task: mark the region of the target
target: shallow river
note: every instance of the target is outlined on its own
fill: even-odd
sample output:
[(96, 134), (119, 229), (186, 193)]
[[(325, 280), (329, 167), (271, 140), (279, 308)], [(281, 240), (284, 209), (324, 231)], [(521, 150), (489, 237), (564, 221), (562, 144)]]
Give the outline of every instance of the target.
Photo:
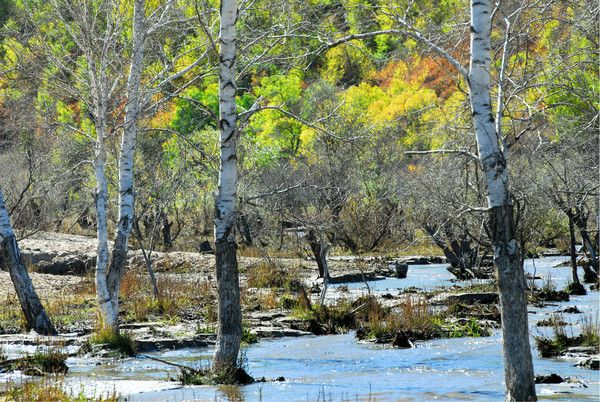
[[(443, 400), (503, 401), (503, 373), (501, 355), (501, 338), (498, 330), (490, 337), (435, 340), (421, 343), (415, 349), (395, 349), (356, 342), (353, 334), (315, 337), (287, 338), (261, 342), (245, 349), (249, 372), (255, 377), (275, 378), (283, 375), (287, 381), (255, 384), (243, 387), (178, 387), (177, 383), (165, 381), (170, 375), (175, 376), (177, 370), (147, 359), (129, 359), (110, 365), (94, 366), (88, 361), (76, 358), (69, 360), (70, 372), (67, 383), (76, 392), (81, 386), (88, 395), (98, 395), (113, 390), (132, 401), (227, 400), (299, 401), (332, 400), (422, 401)], [(576, 384), (537, 385), (539, 399), (582, 400), (597, 400), (600, 391), (598, 372), (575, 367), (573, 360), (541, 359), (533, 349), (536, 375), (553, 373), (583, 380), (588, 388)], [(445, 265), (410, 266), (407, 279), (389, 279), (370, 282), (371, 290), (394, 293), (403, 288), (413, 286), (425, 289), (452, 285), (452, 275), (445, 270)], [(560, 303), (543, 308), (530, 308), (531, 335), (541, 335), (545, 330), (534, 326), (535, 322), (564, 307), (577, 305), (584, 314), (565, 314), (564, 319), (573, 323), (573, 331), (577, 331), (581, 320), (598, 318), (598, 291), (584, 296), (572, 297), (570, 302)], [(526, 262), (526, 270), (543, 277), (550, 275), (560, 290), (567, 283), (570, 273), (569, 267), (552, 267), (565, 258), (545, 258)], [(194, 366), (208, 365), (211, 349), (185, 349), (154, 354), (167, 360)], [(364, 284), (349, 284), (351, 288), (364, 287)]]

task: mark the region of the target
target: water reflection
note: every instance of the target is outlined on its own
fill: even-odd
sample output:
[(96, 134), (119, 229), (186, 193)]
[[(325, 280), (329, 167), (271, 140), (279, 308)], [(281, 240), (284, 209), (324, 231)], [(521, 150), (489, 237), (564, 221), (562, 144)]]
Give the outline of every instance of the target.
[(229, 401), (236, 402), (241, 402), (245, 401), (245, 399), (243, 391), (243, 387), (227, 385), (217, 387), (217, 390), (225, 396)]

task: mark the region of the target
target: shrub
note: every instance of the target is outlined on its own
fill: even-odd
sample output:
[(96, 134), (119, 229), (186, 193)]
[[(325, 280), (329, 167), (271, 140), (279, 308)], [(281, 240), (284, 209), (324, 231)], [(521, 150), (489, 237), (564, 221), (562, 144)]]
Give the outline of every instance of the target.
[(575, 338), (569, 337), (563, 327), (555, 326), (554, 331), (553, 338), (539, 337), (535, 337), (535, 342), (541, 357), (550, 357), (559, 356), (567, 347), (576, 346)]
[(187, 367), (181, 367), (179, 379), (182, 385), (243, 385), (250, 384), (255, 382), (254, 378), (249, 375), (246, 370), (247, 364), (246, 354), (242, 351), (240, 354), (236, 367), (229, 367), (215, 370), (210, 367), (202, 367), (198, 369)]
[(11, 370), (19, 370), (28, 375), (39, 376), (47, 374), (65, 374), (68, 370), (66, 363), (67, 355), (56, 349), (50, 349), (45, 351), (37, 350), (35, 353), (26, 355), (23, 357), (12, 362), (9, 368)]
[(278, 300), (277, 294), (275, 290), (271, 289), (261, 289), (256, 296), (258, 305), (261, 309), (265, 310), (277, 308), (281, 304)]
[(292, 312), (292, 316), (299, 319), (307, 322), (307, 330), (318, 335), (344, 333), (356, 327), (356, 321), (353, 312), (354, 307), (353, 303), (343, 300), (338, 301), (336, 305), (328, 306), (319, 304), (306, 306), (302, 301), (302, 296), (296, 306)]
[(182, 385), (245, 385), (255, 382), (253, 378), (241, 367), (234, 367), (234, 368), (215, 371), (208, 369), (199, 370), (188, 368), (182, 368), (178, 379)]
[(446, 317), (471, 318), (490, 320), (500, 324), (501, 320), (501, 314), (496, 304), (479, 304), (469, 305), (457, 301), (450, 304), (449, 305), (446, 311), (443, 315)]
[(304, 286), (300, 278), (298, 267), (282, 267), (269, 259), (265, 259), (253, 267), (248, 268), (247, 277), (247, 281), (248, 287), (259, 288), (284, 288), (293, 291), (297, 291)]
[(553, 329), (553, 337), (549, 338), (545, 337), (536, 337), (535, 340), (539, 352), (541, 357), (553, 357), (558, 356), (568, 348), (578, 346), (587, 346), (597, 348), (598, 350), (600, 337), (598, 325), (590, 319), (584, 319), (582, 326), (582, 333), (577, 336), (569, 336), (566, 331), (564, 326), (555, 325)]
[(541, 327), (560, 327), (565, 326), (568, 324), (563, 320), (562, 315), (558, 314), (553, 314), (547, 319), (541, 320), (537, 322), (536, 326)]
[(293, 296), (289, 294), (283, 294), (279, 299), (279, 306), (284, 309), (292, 309), (297, 306), (297, 299)]
[(549, 301), (570, 301), (569, 292), (564, 290), (558, 291), (555, 284), (549, 275), (544, 281), (541, 289), (533, 289), (530, 295), (530, 301), (534, 302)]
[(157, 301), (154, 297), (152, 287), (146, 276), (138, 273), (127, 271), (123, 277), (120, 294), (123, 301), (123, 310), (127, 312), (126, 320), (136, 322), (154, 319), (162, 319), (174, 324), (183, 318), (190, 319), (190, 315), (196, 319), (202, 306), (206, 307), (206, 315), (212, 318), (214, 310), (214, 294), (211, 282), (201, 279), (195, 281), (183, 280), (172, 275), (165, 274), (157, 276), (157, 284), (160, 294)]
[(600, 328), (597, 321), (594, 322), (594, 320), (590, 318), (583, 318), (582, 323), (581, 346), (590, 346), (598, 348), (600, 344)]
[(379, 303), (372, 303), (368, 310), (366, 322), (357, 331), (357, 338), (362, 339), (374, 339), (379, 342), (388, 342), (395, 346), (402, 347), (410, 347), (415, 340), (424, 340), (448, 337), (470, 337), (491, 336), (491, 331), (486, 327), (482, 326), (478, 320), (472, 317), (466, 320), (460, 320), (448, 323), (444, 315), (432, 313), (426, 301), (406, 298), (396, 309), (392, 310), (383, 308)]
[(242, 330), (242, 343), (247, 345), (255, 343), (259, 342), (258, 341), (258, 337), (256, 334), (252, 333), (248, 327), (243, 327)]
[(579, 283), (572, 282), (568, 283), (564, 291), (570, 294), (571, 295), (586, 295), (587, 293), (586, 289), (584, 285), (580, 283)]
[(117, 353), (117, 355), (124, 357), (134, 356), (136, 353), (136, 347), (135, 342), (132, 338), (130, 333), (126, 332), (121, 333), (117, 333), (107, 328), (99, 328), (89, 339), (90, 344), (102, 345), (106, 345), (107, 348)]

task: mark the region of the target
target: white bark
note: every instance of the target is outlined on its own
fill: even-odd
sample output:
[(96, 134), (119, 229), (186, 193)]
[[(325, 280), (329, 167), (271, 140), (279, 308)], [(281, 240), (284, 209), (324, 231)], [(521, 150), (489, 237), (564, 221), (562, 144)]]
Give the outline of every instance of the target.
[(509, 199), (507, 180), (506, 162), (499, 148), (499, 141), (493, 117), (490, 92), (491, 88), (490, 59), (490, 35), (491, 31), (490, 6), (489, 0), (472, 0), (471, 21), (472, 28), (471, 43), (471, 57), (469, 75), (470, 98), (476, 133), (479, 156), (486, 176), (488, 207), (495, 207), (504, 205)]
[[(152, 4), (153, 12), (146, 14), (146, 0), (133, 0), (133, 20), (132, 43), (124, 44), (127, 35), (129, 13), (123, 11), (123, 2), (109, 0), (100, 2), (92, 7), (91, 1), (51, 0), (47, 2), (35, 2), (27, 0), (24, 5), (33, 25), (37, 23), (35, 16), (40, 7), (50, 6), (53, 15), (84, 57), (87, 71), (83, 72), (71, 62), (72, 56), (52, 48), (44, 39), (34, 49), (43, 52), (48, 61), (73, 75), (74, 81), (53, 80), (49, 81), (57, 91), (62, 91), (83, 103), (93, 116), (95, 132), (84, 133), (95, 139), (96, 213), (98, 228), (98, 251), (96, 276), (97, 294), (103, 324), (118, 332), (118, 295), (127, 252), (127, 246), (134, 214), (133, 165), (137, 123), (142, 113), (151, 112), (145, 103), (163, 89), (163, 85), (182, 78), (184, 74), (200, 64), (202, 57), (182, 69), (180, 61), (188, 54), (187, 48), (175, 56), (167, 52), (156, 57), (156, 61), (165, 61), (161, 71), (155, 72), (153, 77), (142, 81), (144, 54), (144, 45), (150, 32), (168, 27), (179, 30), (184, 36), (192, 21), (179, 19), (178, 2), (171, 0)], [(118, 114), (118, 109), (123, 102), (119, 97), (126, 70), (129, 63), (126, 94), (125, 117), (119, 160), (119, 220), (117, 224), (114, 248), (110, 262), (107, 238), (107, 208), (106, 145), (107, 137), (116, 130), (110, 117)], [(44, 33), (41, 27), (36, 26), (42, 38)], [(164, 100), (175, 95), (169, 94)], [(176, 93), (187, 86), (183, 85)]]
[(101, 319), (101, 326), (113, 329), (116, 328), (118, 320), (118, 313), (114, 308), (111, 299), (107, 281), (108, 265), (109, 254), (108, 249), (107, 206), (108, 192), (105, 171), (106, 160), (105, 137), (105, 125), (103, 116), (96, 116), (96, 145), (94, 165), (96, 180), (96, 192), (95, 196), (96, 208), (97, 238), (97, 256), (95, 277), (97, 297), (100, 309)]
[(213, 370), (228, 369), (236, 366), (242, 334), (239, 284), (234, 227), (235, 227), (238, 172), (237, 171), (237, 144), (238, 138), (236, 100), (236, 24), (238, 13), (236, 0), (222, 0), (220, 8), (220, 31), (219, 42), (220, 48), (219, 69), (219, 120), (220, 142), (220, 166), (217, 198), (216, 198), (214, 227), (218, 297), (218, 331), (213, 363)]
[(34, 330), (41, 335), (56, 335), (56, 330), (47, 315), (38, 297), (29, 275), (24, 265), (22, 264), (15, 234), (14, 234), (7, 209), (5, 203), (2, 190), (0, 187), (0, 249), (3, 255), (3, 260), (8, 267), (9, 273), (19, 300), (28, 327)]
[(235, 220), (237, 181), (238, 177), (237, 166), (237, 113), (235, 100), (236, 88), (235, 78), (236, 72), (236, 30), (237, 10), (235, 0), (222, 0), (221, 5), (220, 52), (219, 100), (220, 114), (219, 118), (220, 140), (220, 168), (218, 197), (216, 205), (218, 212), (215, 222), (215, 239), (233, 238), (233, 229)]
[(512, 204), (508, 183), (508, 172), (506, 158), (500, 147), (501, 135), (495, 128), (501, 128), (501, 123), (495, 125), (491, 103), (490, 44), (491, 31), (490, 0), (471, 0), (471, 55), (469, 75), (470, 102), (474, 120), (479, 155), (486, 179), (488, 204), (495, 266), (497, 270), (503, 335), (503, 352), (505, 372), (506, 401), (530, 401), (536, 399), (532, 360), (529, 336), (524, 272), (516, 238)]
[(104, 59), (97, 60), (92, 50), (90, 41), (86, 50), (86, 55), (88, 63), (88, 72), (91, 85), (91, 93), (96, 135), (94, 165), (96, 184), (95, 202), (96, 206), (97, 241), (97, 256), (95, 277), (97, 298), (100, 310), (101, 327), (115, 328), (118, 321), (118, 313), (112, 305), (107, 281), (108, 261), (109, 257), (108, 246), (108, 237), (107, 218), (108, 196), (107, 180), (105, 171), (106, 163), (106, 148), (107, 122), (108, 84)]
[(119, 158), (119, 217), (110, 266), (108, 272), (108, 285), (113, 309), (118, 312), (119, 306), (119, 295), (121, 280), (125, 269), (128, 247), (128, 240), (131, 232), (134, 216), (134, 155), (141, 104), (141, 83), (144, 61), (144, 51), (146, 34), (145, 19), (145, 0), (134, 0), (134, 6), (132, 52), (131, 62), (127, 85), (127, 101), (125, 109), (125, 119)]

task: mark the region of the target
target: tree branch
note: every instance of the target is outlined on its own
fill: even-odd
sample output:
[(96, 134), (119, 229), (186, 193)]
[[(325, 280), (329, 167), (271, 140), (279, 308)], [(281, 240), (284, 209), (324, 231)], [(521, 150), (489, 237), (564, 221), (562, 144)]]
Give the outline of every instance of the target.
[(457, 70), (466, 80), (468, 77), (468, 70), (456, 59), (445, 50), (425, 37), (402, 18), (398, 18), (398, 22), (406, 28), (406, 30), (393, 29), (381, 30), (364, 33), (352, 34), (325, 44), (319, 51), (323, 51), (346, 43), (353, 40), (357, 40), (366, 39), (381, 35), (406, 35), (424, 44), (444, 58), (457, 69)]
[(465, 156), (475, 161), (479, 162), (479, 157), (471, 152), (463, 150), (436, 149), (438, 150), (416, 151), (406, 151), (405, 154), (408, 155), (417, 155), (438, 154), (457, 154)]

